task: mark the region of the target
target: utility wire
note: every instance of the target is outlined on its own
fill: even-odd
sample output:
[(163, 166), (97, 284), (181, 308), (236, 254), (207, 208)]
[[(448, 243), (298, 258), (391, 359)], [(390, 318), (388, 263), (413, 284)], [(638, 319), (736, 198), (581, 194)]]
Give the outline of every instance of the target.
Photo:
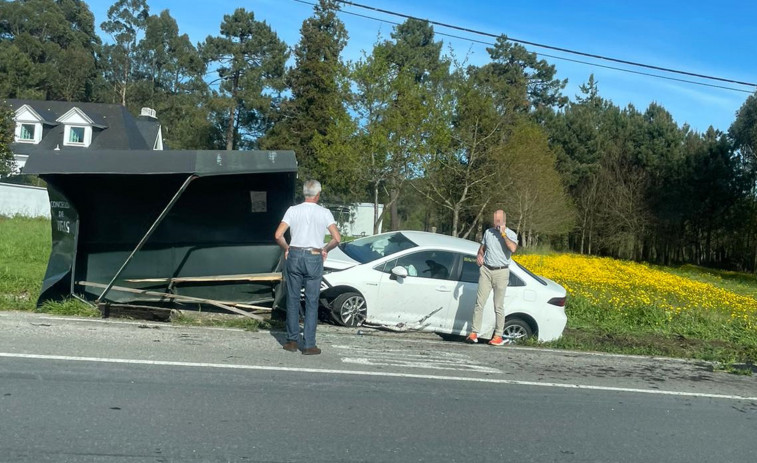
[[(639, 67), (689, 76), (735, 84), (749, 86), (757, 88), (757, 84), (743, 81), (701, 74), (642, 63), (574, 50), (515, 38), (507, 37), (508, 41), (567, 53)], [(336, 0), (340, 3), (389, 15), (394, 16), (428, 22), (429, 24), (493, 38), (499, 38), (499, 35), (477, 30), (416, 17), (405, 14), (345, 0)], [(370, 19), (392, 23), (381, 19), (368, 16), (357, 15)], [(662, 78), (666, 77), (652, 74), (647, 74), (636, 72), (638, 74), (653, 76)], [(293, 0), (298, 2), (312, 5), (314, 4), (303, 0)], [(624, 69), (603, 66), (599, 66), (620, 70)], [(574, 61), (584, 64), (592, 64), (579, 61)], [(735, 90), (729, 87), (717, 87)], [(629, 70), (625, 72), (635, 72)], [(684, 82), (694, 82), (682, 80)]]
[[(748, 90), (725, 86), (666, 76), (606, 65), (563, 57), (544, 53), (534, 52), (536, 55), (591, 66), (629, 73), (662, 79), (691, 84), (751, 94), (752, 90)], [(392, 25), (399, 25), (399, 22), (392, 21), (341, 9), (340, 13), (346, 14)], [(443, 36), (490, 46), (494, 46), (494, 43), (447, 33), (435, 31), (435, 34)], [(317, 4), (304, 0), (292, 0), (299, 3), (315, 6)]]
[[(754, 92), (749, 90), (702, 82), (667, 76), (617, 67), (568, 58), (549, 54), (533, 52), (539, 56), (541, 56), (596, 67), (625, 72), (640, 75), (691, 84), (740, 92), (751, 94)], [(441, 32), (435, 32), (435, 34), (491, 46), (495, 45), (494, 43), (448, 34)]]

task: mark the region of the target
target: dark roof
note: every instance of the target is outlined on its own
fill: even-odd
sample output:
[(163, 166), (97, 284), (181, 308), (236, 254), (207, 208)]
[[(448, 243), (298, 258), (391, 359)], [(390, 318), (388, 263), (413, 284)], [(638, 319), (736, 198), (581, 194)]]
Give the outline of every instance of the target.
[(139, 117), (136, 121), (137, 127), (144, 139), (148, 141), (151, 140), (153, 141), (153, 146), (149, 146), (148, 149), (153, 149), (160, 130), (160, 124), (156, 123), (155, 119), (147, 117)]
[(199, 151), (171, 150), (157, 151), (151, 150), (109, 150), (80, 152), (39, 150), (32, 152), (23, 169), (22, 174), (52, 175), (57, 174), (106, 174), (129, 175), (172, 174), (196, 174), (201, 176), (275, 172), (297, 172), (297, 162), (293, 151)]
[[(17, 154), (29, 154), (40, 149), (83, 152), (93, 150), (151, 150), (154, 146), (160, 124), (157, 120), (150, 118), (142, 118), (138, 121), (124, 106), (112, 104), (70, 102), (16, 99), (4, 100), (14, 111), (24, 105), (30, 106), (44, 119), (46, 126), (43, 131), (43, 137), (39, 144), (21, 143), (12, 143), (12, 151)], [(94, 123), (91, 144), (87, 147), (66, 146), (63, 142), (64, 125), (55, 121), (75, 107), (84, 112)]]

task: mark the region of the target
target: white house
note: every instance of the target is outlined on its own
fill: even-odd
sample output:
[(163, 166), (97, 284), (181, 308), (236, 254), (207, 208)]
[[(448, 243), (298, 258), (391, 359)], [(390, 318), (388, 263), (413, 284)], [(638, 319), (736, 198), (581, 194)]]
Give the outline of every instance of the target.
[[(11, 146), (15, 161), (14, 174), (23, 174), (23, 169), (29, 156), (37, 151), (154, 150), (163, 150), (162, 128), (152, 108), (142, 108), (140, 116), (134, 117), (121, 105), (93, 103), (8, 99), (2, 102), (12, 108), (15, 120), (14, 141)], [(3, 197), (0, 206), (0, 215), (49, 215), (49, 209), (40, 208), (40, 190), (15, 184), (12, 176), (1, 180)]]

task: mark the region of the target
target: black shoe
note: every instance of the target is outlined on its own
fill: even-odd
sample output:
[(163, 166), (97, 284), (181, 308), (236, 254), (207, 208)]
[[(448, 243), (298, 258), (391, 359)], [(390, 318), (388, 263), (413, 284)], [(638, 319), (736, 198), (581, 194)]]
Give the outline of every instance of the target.
[(321, 349), (317, 347), (313, 347), (309, 348), (303, 349), (302, 354), (305, 355), (317, 355), (322, 353)]
[(298, 350), (298, 343), (295, 341), (289, 341), (283, 345), (283, 349), (290, 352), (297, 352)]

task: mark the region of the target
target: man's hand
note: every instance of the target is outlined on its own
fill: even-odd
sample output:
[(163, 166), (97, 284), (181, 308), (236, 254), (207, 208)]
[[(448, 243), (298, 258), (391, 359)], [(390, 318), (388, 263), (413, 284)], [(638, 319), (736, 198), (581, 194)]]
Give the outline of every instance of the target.
[(286, 261), (288, 259), (289, 249), (287, 248), (284, 253), (284, 257)]
[(480, 267), (483, 265), (484, 261), (484, 259), (483, 255), (479, 254), (477, 255), (477, 259), (476, 261), (478, 266)]
[(506, 229), (507, 231), (506, 224), (506, 215), (503, 211), (502, 217), (502, 221), (501, 224), (497, 226), (497, 230), (499, 231), (502, 236), (506, 238)]
[(325, 263), (325, 259), (326, 261), (328, 255), (328, 251), (326, 249), (322, 249), (322, 252), (321, 250), (323, 260)]

